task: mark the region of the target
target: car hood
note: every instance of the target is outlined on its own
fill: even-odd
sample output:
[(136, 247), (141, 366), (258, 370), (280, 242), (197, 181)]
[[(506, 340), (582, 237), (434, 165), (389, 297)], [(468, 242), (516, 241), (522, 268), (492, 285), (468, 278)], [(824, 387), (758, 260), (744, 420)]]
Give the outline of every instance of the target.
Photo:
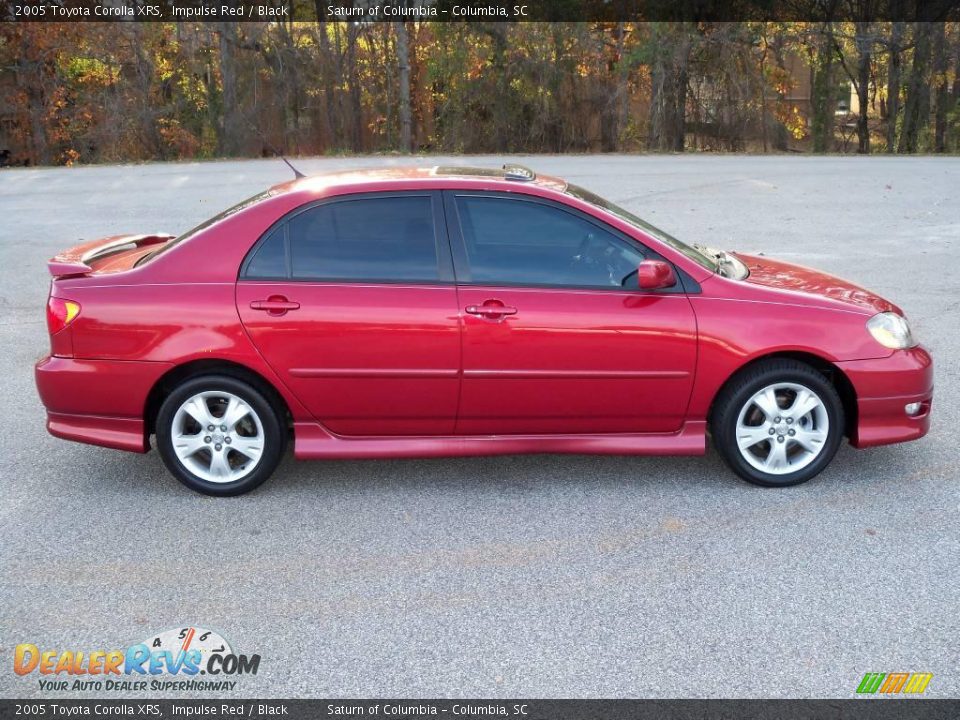
[(891, 302), (872, 292), (841, 278), (809, 268), (764, 257), (736, 253), (736, 257), (748, 266), (749, 272), (746, 282), (756, 285), (799, 293), (832, 300), (862, 311), (872, 313), (891, 311), (902, 314), (901, 310)]

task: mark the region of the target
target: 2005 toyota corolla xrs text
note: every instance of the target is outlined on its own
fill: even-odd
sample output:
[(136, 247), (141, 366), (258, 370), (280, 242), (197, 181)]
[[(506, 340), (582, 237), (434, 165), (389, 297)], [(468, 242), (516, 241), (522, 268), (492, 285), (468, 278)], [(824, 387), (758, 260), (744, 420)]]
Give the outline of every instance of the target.
[(917, 439), (928, 431), (932, 393), (932, 358), (914, 340), (898, 306), (849, 282), (792, 264), (687, 245), (584, 189), (510, 165), (501, 170), (446, 167), (347, 172), (294, 180), (249, 199), (179, 237), (147, 234), (106, 238), (68, 250), (49, 261), (52, 283), (47, 311), (52, 353), (35, 368), (52, 435), (139, 453), (149, 451), (151, 434), (168, 469), (190, 489), (219, 496), (250, 491), (272, 475), (289, 440), (298, 458), (420, 457), (517, 453), (704, 454), (708, 431), (726, 462), (739, 476), (758, 485), (785, 486), (808, 481), (828, 465), (845, 435), (856, 448)]

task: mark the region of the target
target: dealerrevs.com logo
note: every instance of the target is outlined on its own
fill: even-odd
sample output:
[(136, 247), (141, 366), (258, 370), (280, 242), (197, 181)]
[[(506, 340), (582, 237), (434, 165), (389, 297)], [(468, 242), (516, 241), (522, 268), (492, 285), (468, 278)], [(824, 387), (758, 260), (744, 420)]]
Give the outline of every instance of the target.
[(105, 650), (47, 649), (27, 642), (15, 647), (13, 669), (20, 676), (36, 676), (41, 691), (161, 691), (170, 690), (231, 691), (237, 686), (237, 676), (257, 674), (261, 659), (259, 654), (236, 654), (226, 639), (217, 632), (198, 627), (185, 627), (165, 631), (124, 649)]

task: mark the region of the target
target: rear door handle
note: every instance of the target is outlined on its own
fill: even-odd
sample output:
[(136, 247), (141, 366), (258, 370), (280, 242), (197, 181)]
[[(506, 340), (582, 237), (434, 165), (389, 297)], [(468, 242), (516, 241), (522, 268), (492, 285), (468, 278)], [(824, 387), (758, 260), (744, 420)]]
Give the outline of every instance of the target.
[(290, 301), (284, 296), (272, 296), (265, 300), (256, 300), (250, 302), (250, 308), (254, 310), (265, 311), (272, 315), (279, 316), (284, 314), (289, 311), (299, 309), (300, 305), (298, 302)]
[(492, 319), (500, 318), (504, 316), (517, 314), (517, 309), (514, 307), (506, 306), (498, 301), (487, 301), (481, 305), (470, 305), (465, 308), (466, 313)]

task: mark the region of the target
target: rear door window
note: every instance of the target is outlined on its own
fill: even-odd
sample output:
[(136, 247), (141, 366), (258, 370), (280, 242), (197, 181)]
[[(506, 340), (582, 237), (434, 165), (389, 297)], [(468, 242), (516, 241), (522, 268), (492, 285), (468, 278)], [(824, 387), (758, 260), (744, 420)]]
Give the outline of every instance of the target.
[(261, 241), (248, 262), (244, 277), (267, 279), (285, 276), (295, 280), (325, 280), (402, 282), (437, 281), (440, 276), (431, 197), (427, 194), (338, 200), (317, 205), (295, 214)]

